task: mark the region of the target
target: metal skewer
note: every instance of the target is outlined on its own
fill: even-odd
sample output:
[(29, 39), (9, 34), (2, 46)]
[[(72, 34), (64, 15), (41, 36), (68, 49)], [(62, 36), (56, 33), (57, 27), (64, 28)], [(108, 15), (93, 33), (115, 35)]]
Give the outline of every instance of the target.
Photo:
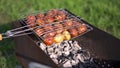
[[(52, 24), (44, 24), (46, 25), (31, 27), (33, 28), (29, 28), (31, 25), (28, 25), (17, 28), (10, 30), (9, 30), (4, 33), (0, 34), (0, 40), (7, 38), (19, 36), (25, 35), (33, 33), (34, 32), (25, 33), (25, 32), (33, 30), (36, 28), (39, 28), (50, 25)], [(24, 29), (24, 28), (28, 27), (27, 29)], [(60, 22), (56, 22), (54, 23), (58, 23)], [(36, 22), (35, 25), (37, 24)], [(22, 30), (23, 28), (24, 30)], [(44, 34), (44, 33), (43, 32), (43, 34)]]

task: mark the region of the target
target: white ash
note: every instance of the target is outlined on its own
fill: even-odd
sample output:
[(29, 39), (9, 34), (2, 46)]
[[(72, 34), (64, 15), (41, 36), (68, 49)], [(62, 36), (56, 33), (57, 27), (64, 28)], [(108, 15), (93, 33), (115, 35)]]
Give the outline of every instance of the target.
[(56, 64), (62, 64), (63, 67), (66, 68), (64, 67), (68, 67), (72, 68), (72, 66), (74, 66), (81, 62), (84, 63), (85, 63), (85, 61), (90, 59), (90, 55), (89, 52), (86, 51), (81, 48), (77, 41), (65, 41), (63, 42), (58, 44), (54, 44), (50, 46), (47, 46), (43, 43), (40, 44), (40, 48), (53, 60)]
[(70, 60), (67, 61), (67, 62), (63, 64), (63, 67), (67, 68), (71, 68), (72, 66)]

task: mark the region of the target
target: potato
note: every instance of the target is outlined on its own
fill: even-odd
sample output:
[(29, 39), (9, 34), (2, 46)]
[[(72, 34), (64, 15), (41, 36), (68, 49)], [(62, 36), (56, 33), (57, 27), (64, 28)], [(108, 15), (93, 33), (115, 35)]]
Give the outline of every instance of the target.
[(71, 36), (69, 32), (68, 31), (64, 31), (63, 33), (64, 37), (64, 40), (70, 40), (71, 38)]
[(64, 39), (64, 35), (60, 34), (57, 34), (54, 38), (55, 43), (59, 43), (63, 41)]

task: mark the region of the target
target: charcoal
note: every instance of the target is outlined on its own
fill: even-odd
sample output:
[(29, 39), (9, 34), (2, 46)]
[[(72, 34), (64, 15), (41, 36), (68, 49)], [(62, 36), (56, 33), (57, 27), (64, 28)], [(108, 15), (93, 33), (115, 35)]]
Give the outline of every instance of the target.
[(72, 68), (72, 66), (70, 62), (70, 60), (67, 61), (67, 62), (63, 64), (63, 67), (68, 68)]
[(81, 63), (85, 63), (84, 64), (88, 63), (89, 59), (90, 61), (90, 56), (89, 52), (81, 48), (77, 41), (73, 41), (69, 40), (71, 41), (65, 41), (61, 43), (50, 45), (52, 46), (47, 46), (43, 43), (40, 44), (40, 48), (53, 60), (56, 64), (62, 65), (63, 68), (77, 68), (81, 67), (82, 68)]

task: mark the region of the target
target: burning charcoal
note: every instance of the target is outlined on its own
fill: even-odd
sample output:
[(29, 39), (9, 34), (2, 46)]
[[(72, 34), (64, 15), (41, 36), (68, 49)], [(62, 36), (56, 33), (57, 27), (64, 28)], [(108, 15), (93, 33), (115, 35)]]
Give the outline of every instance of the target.
[(68, 46), (64, 46), (63, 50), (65, 51), (69, 51), (70, 47), (67, 45)]
[(58, 57), (59, 56), (63, 53), (58, 49), (55, 49), (55, 53)]
[(70, 45), (70, 47), (73, 46), (73, 41), (69, 41)]
[(53, 48), (49, 47), (47, 48), (48, 54), (52, 54), (53, 52)]
[(71, 51), (71, 47), (69, 43), (66, 41), (65, 42), (64, 47), (64, 51)]
[(77, 62), (73, 60), (70, 61), (70, 62), (72, 66), (77, 65)]
[(52, 58), (57, 58), (57, 56), (53, 53), (49, 56)]
[(76, 52), (76, 50), (72, 47), (71, 51), (69, 51), (73, 54), (77, 53)]
[(52, 53), (51, 55), (50, 53), (50, 58), (56, 59), (57, 58), (56, 54)]
[(79, 50), (83, 49), (79, 46), (77, 41), (74, 41), (73, 45), (74, 43), (74, 47), (78, 48), (78, 50)]
[(67, 61), (67, 62), (63, 64), (63, 67), (68, 68), (72, 68), (72, 66), (70, 62), (70, 60)]
[(57, 58), (60, 64), (61, 62), (61, 64), (65, 62), (66, 62), (66, 61), (68, 57), (63, 54)]
[(85, 63), (85, 61), (90, 59), (90, 54), (88, 52), (84, 51), (78, 54), (78, 58), (81, 62)]
[(56, 58), (52, 58), (53, 61), (57, 64), (58, 64), (58, 60)]
[(83, 63), (79, 62), (78, 64), (78, 68), (85, 68), (83, 65)]
[(82, 50), (82, 49), (79, 45), (77, 41), (64, 41), (64, 42), (56, 44), (54, 44), (50, 46), (46, 46), (45, 44), (41, 43), (40, 46), (41, 49), (47, 53), (45, 54), (48, 54), (53, 61), (57, 64), (61, 65), (65, 68), (77, 68), (81, 67), (83, 68), (84, 64), (82, 67), (81, 65), (81, 63), (86, 64), (84, 63), (88, 63), (88, 61), (92, 62), (90, 60), (90, 56), (89, 52), (85, 51), (87, 50)]
[(78, 58), (78, 54), (75, 54), (73, 57), (73, 58), (75, 62), (74, 66), (76, 63), (76, 65), (80, 62)]
[(71, 53), (69, 51), (65, 51), (67, 52), (64, 52), (65, 56), (67, 56)]
[(66, 43), (69, 47), (69, 45), (68, 41), (65, 41), (65, 45)]

